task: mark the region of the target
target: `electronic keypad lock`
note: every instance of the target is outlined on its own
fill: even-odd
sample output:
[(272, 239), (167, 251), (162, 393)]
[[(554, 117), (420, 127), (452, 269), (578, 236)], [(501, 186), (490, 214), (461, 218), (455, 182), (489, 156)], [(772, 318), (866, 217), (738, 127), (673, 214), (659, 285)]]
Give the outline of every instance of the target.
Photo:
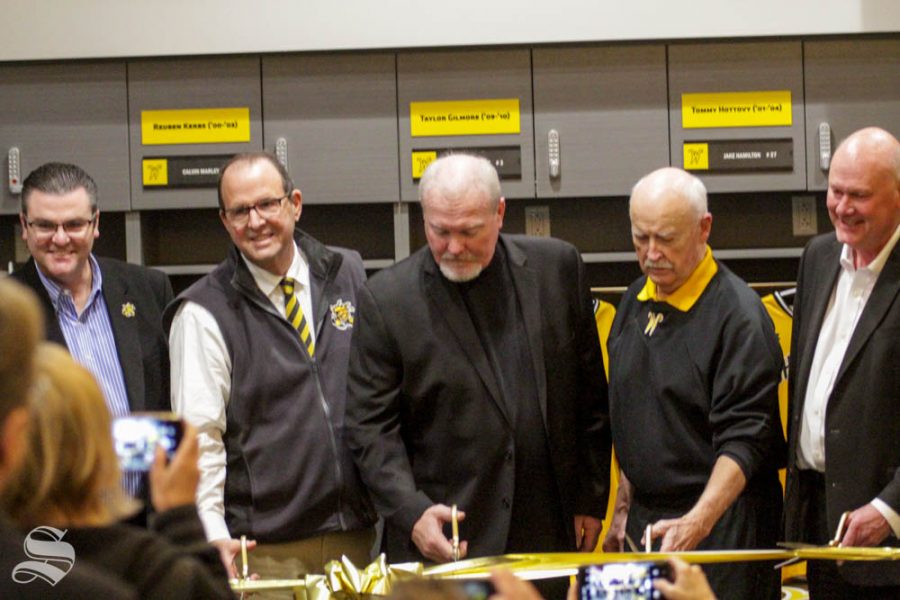
[(830, 167), (830, 163), (832, 154), (832, 134), (830, 125), (826, 122), (821, 122), (818, 127), (819, 166), (822, 171), (828, 171)]
[(288, 170), (288, 147), (287, 140), (283, 137), (279, 137), (276, 141), (275, 147), (275, 151), (276, 157), (281, 164)]
[(11, 147), (8, 152), (8, 181), (9, 189), (11, 194), (20, 194), (22, 190), (22, 185), (20, 161), (20, 153), (18, 147)]
[(548, 133), (548, 150), (549, 176), (552, 178), (559, 178), (560, 174), (560, 147), (559, 134), (557, 130), (551, 129)]

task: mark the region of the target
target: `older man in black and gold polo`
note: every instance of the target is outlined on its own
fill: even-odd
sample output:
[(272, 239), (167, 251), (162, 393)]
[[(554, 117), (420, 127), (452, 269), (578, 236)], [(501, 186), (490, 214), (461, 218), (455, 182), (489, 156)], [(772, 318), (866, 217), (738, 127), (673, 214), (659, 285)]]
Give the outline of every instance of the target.
[[(769, 548), (776, 544), (782, 505), (777, 470), (783, 459), (784, 443), (779, 422), (777, 390), (782, 359), (773, 326), (755, 292), (714, 258), (707, 243), (712, 223), (704, 187), (699, 179), (679, 169), (664, 168), (650, 174), (635, 184), (630, 201), (632, 236), (643, 276), (633, 283), (622, 298), (610, 335), (610, 405), (613, 439), (621, 469), (615, 517), (603, 546), (608, 551), (622, 551), (626, 532), (633, 541), (648, 535), (660, 551)], [(771, 563), (746, 562), (717, 565), (705, 569), (718, 598), (779, 598), (779, 578)]]

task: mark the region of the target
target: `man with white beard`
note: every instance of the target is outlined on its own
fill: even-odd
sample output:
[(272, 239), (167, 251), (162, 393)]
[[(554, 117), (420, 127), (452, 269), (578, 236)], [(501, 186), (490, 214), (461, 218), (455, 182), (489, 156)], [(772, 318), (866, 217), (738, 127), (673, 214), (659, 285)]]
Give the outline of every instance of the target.
[(433, 162), (420, 180), (419, 194), (428, 246), (371, 278), (358, 294), (359, 307), (350, 360), (346, 432), (361, 474), (385, 523), (386, 549), (391, 562), (411, 560), (450, 561), (454, 553), (449, 536), (452, 504), (460, 508), (460, 558), (520, 552), (594, 551), (607, 498), (610, 455), (606, 384), (589, 289), (578, 249), (560, 240), (500, 234), (506, 205), (495, 168), (485, 158), (453, 154)]

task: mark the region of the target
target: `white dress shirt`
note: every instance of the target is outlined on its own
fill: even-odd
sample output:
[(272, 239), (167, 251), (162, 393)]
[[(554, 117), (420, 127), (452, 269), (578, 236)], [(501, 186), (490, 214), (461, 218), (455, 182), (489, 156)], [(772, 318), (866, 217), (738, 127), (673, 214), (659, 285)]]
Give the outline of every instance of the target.
[[(198, 511), (208, 540), (231, 538), (224, 517), (224, 496), (226, 455), (223, 438), (226, 427), (226, 408), (229, 401), (232, 365), (224, 339), (215, 319), (208, 310), (194, 302), (186, 301), (178, 309), (174, 317), (170, 333), (171, 385), (173, 410), (198, 429), (200, 479), (197, 494)], [(309, 269), (306, 259), (295, 245), (294, 258), (286, 275), (295, 279), (295, 293), (307, 319), (314, 340), (312, 302)], [(284, 315), (285, 304), (283, 292), (279, 285), (282, 278), (258, 267), (241, 255), (256, 284), (280, 314)]]
[[(840, 273), (830, 299), (816, 345), (804, 401), (798, 450), (798, 464), (800, 468), (824, 472), (826, 460), (825, 451), (825, 419), (828, 400), (832, 392), (836, 378), (853, 333), (878, 278), (890, 254), (900, 238), (900, 225), (875, 259), (868, 266), (857, 269), (854, 265), (854, 251), (844, 244), (840, 259)], [(900, 515), (885, 503), (875, 497), (871, 503), (888, 520), (895, 535), (900, 536)]]

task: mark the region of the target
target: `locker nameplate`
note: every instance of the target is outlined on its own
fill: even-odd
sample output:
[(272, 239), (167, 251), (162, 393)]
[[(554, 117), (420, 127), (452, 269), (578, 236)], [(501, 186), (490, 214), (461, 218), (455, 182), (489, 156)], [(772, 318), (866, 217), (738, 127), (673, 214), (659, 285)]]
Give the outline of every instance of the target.
[(142, 145), (171, 145), (246, 142), (250, 142), (250, 110), (246, 107), (232, 108), (182, 109), (174, 110), (149, 110), (141, 111)]
[(410, 132), (412, 137), (474, 135), (515, 134), (521, 133), (519, 98), (511, 99), (491, 99), (423, 102), (410, 102)]
[(738, 140), (692, 141), (683, 143), (684, 169), (689, 171), (730, 172), (788, 170), (793, 169), (793, 139)]
[(696, 128), (758, 127), (769, 126), (792, 126), (792, 99), (790, 90), (714, 93), (682, 93), (682, 129)]
[(512, 179), (521, 179), (522, 174), (521, 155), (521, 146), (501, 146), (497, 147), (460, 147), (433, 149), (423, 149), (411, 151), (413, 181), (418, 181), (424, 173), (429, 164), (440, 156), (449, 153), (467, 153), (485, 157), (492, 162), (501, 180)]
[(145, 157), (142, 161), (142, 183), (144, 188), (216, 188), (221, 168), (231, 155), (203, 155), (196, 156)]

